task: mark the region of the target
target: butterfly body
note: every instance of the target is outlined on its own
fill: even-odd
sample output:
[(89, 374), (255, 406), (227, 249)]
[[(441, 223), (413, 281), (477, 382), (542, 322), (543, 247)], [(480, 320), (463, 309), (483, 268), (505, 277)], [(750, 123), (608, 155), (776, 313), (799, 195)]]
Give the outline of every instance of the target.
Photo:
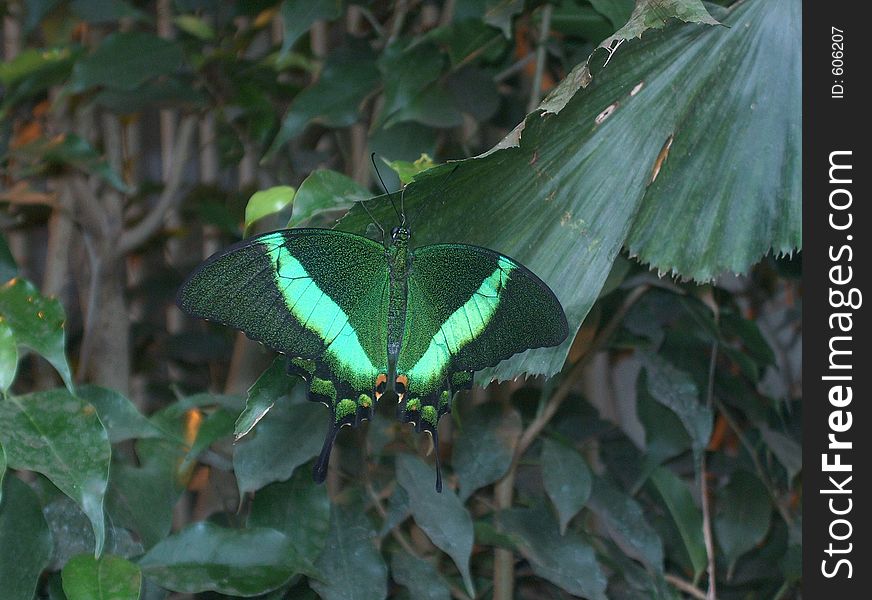
[[(330, 428), (314, 472), (315, 479), (323, 482), (336, 433), (345, 425), (355, 426), (372, 416), (375, 403), (386, 394), (397, 398), (399, 419), (433, 435), (438, 445), (438, 422), (458, 390), (471, 387), (474, 372), (526, 349), (560, 344), (568, 335), (565, 314), (550, 289), (519, 262), (488, 249), (462, 244), (439, 244), (410, 249), (410, 230), (398, 226), (386, 245), (346, 232), (311, 228), (276, 231), (246, 240), (212, 256), (189, 276), (179, 291), (178, 305), (190, 314), (238, 328), (254, 339), (289, 356), (289, 371), (302, 377), (308, 382), (310, 399), (325, 403), (331, 410)], [(437, 490), (441, 488), (437, 452)]]

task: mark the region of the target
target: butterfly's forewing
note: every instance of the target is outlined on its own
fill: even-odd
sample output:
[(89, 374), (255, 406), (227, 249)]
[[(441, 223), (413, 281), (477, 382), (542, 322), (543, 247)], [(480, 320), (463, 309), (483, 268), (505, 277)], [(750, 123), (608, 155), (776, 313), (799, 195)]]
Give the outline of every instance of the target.
[(473, 372), (494, 365), (516, 353), (529, 349), (557, 345), (568, 336), (567, 321), (561, 305), (550, 289), (534, 274), (518, 262), (488, 249), (463, 244), (440, 244), (415, 249), (408, 285), (409, 291), (406, 325), (398, 365), (398, 373), (406, 378), (405, 420), (416, 422), (417, 428), (434, 432), (440, 416), (449, 409), (451, 396), (457, 389), (471, 385)]
[(290, 356), (293, 370), (308, 379), (311, 399), (324, 402), (332, 409), (331, 428), (316, 470), (316, 479), (323, 479), (335, 432), (344, 424), (356, 425), (360, 419), (371, 417), (377, 376), (387, 372), (387, 321), (389, 272), (382, 245), (363, 237), (333, 230), (313, 229), (295, 229), (268, 233), (247, 240), (213, 256), (188, 277), (178, 295), (178, 305), (190, 314), (240, 329), (251, 338)]

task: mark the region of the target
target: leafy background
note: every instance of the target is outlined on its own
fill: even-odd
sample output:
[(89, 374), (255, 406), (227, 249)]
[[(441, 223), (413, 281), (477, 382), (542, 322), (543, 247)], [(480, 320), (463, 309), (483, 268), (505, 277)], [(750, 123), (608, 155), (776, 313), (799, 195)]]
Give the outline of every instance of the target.
[[(800, 380), (800, 6), (793, 0), (749, 0), (721, 6), (688, 0), (622, 0), (390, 2), (40, 0), (2, 4), (4, 61), (0, 67), (0, 227), (0, 588), (5, 598), (448, 598), (789, 598), (799, 596), (801, 535)], [(184, 318), (171, 303), (177, 286), (198, 261), (243, 236), (284, 226), (315, 225), (381, 235), (358, 202), (379, 194), (371, 152), (390, 191), (405, 185), (402, 202), (417, 244), (457, 241), (486, 245), (519, 259), (547, 281), (564, 304), (574, 335), (560, 348), (523, 353), (476, 377), (482, 386), (460, 396), (442, 424), (439, 449), (394, 422), (388, 406), (360, 430), (341, 432), (325, 487), (313, 485), (309, 472), (328, 425), (324, 407), (308, 401), (279, 358), (239, 334)], [(389, 228), (397, 218), (384, 195), (367, 204), (378, 221)], [(447, 468), (446, 491), (434, 493), (433, 451)]]

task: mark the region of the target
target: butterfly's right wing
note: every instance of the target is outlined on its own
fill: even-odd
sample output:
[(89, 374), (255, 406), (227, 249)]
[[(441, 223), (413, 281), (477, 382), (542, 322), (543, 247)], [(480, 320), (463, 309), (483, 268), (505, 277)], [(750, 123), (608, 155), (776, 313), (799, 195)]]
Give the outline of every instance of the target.
[(367, 238), (339, 231), (309, 228), (271, 232), (246, 240), (211, 257), (193, 272), (181, 287), (176, 302), (189, 314), (240, 329), (249, 337), (289, 356), (293, 370), (309, 382), (311, 399), (323, 402), (332, 409), (331, 428), (316, 478), (323, 477), (333, 438), (339, 427), (346, 424), (355, 425), (372, 414), (377, 377), (387, 372), (387, 322), (389, 273), (383, 246)]
[(441, 414), (448, 410), (448, 402), (456, 389), (471, 385), (472, 372), (494, 365), (516, 353), (529, 349), (558, 345), (568, 336), (567, 320), (559, 301), (545, 283), (517, 261), (489, 249), (463, 244), (440, 244), (415, 249), (409, 280), (409, 298), (405, 330), (398, 363), (398, 373), (405, 378), (407, 412), (403, 419), (414, 421), (419, 429), (434, 430)]

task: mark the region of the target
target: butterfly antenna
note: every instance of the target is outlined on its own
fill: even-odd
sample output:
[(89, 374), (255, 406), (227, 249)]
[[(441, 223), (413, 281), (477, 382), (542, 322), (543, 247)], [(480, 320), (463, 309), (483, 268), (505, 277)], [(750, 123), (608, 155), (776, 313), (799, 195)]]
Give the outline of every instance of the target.
[(386, 240), (386, 233), (384, 229), (376, 219), (369, 209), (365, 204), (370, 200), (365, 200), (359, 202), (370, 218), (372, 222), (381, 232), (384, 240)]
[(387, 188), (383, 180), (375, 160), (375, 151), (371, 155), (371, 161), (378, 178), (386, 194), (387, 194), (393, 208), (398, 217), (401, 221), (404, 226), (405, 223), (405, 215), (398, 211), (396, 205), (390, 192), (388, 192)]

